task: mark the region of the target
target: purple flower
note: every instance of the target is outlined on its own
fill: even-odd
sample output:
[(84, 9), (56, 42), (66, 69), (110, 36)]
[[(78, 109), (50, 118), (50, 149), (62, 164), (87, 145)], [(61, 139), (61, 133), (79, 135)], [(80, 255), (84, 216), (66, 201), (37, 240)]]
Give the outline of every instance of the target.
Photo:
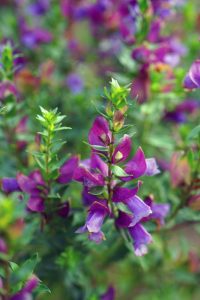
[(36, 3), (31, 4), (27, 7), (27, 11), (34, 16), (38, 16), (43, 15), (49, 10), (50, 6), (49, 0), (39, 0), (35, 2)]
[(0, 253), (7, 253), (8, 249), (6, 244), (3, 238), (0, 237)]
[(46, 195), (47, 197), (48, 192), (47, 188), (43, 179), (39, 171), (34, 171), (28, 176), (26, 176), (21, 173), (20, 172), (17, 176), (17, 181), (20, 188), (23, 192), (29, 194), (29, 198), (27, 203), (27, 207), (30, 211), (35, 212), (43, 212), (45, 209), (45, 205), (44, 203)]
[(75, 180), (83, 183), (85, 187), (102, 186), (104, 186), (105, 182), (104, 176), (105, 177), (108, 171), (107, 166), (101, 159), (97, 154), (92, 154), (91, 158), (89, 161), (89, 165), (87, 162), (87, 165), (82, 164), (75, 170), (74, 174), (74, 178)]
[(102, 116), (98, 116), (95, 120), (90, 130), (88, 139), (90, 144), (90, 145), (94, 145), (105, 146), (109, 145), (111, 141), (111, 133), (109, 128), (109, 124), (107, 120), (103, 117)]
[(8, 193), (17, 192), (17, 191), (26, 193), (30, 196), (29, 197), (27, 204), (27, 208), (31, 211), (36, 212), (43, 212), (45, 208), (44, 203), (46, 197), (48, 193), (48, 190), (40, 172), (37, 170), (33, 172), (28, 176), (27, 176), (21, 173), (18, 173), (16, 178), (4, 178), (1, 180), (2, 190), (6, 193)]
[(69, 214), (70, 210), (70, 207), (69, 202), (65, 201), (67, 202), (60, 203), (57, 210), (57, 214), (62, 218), (67, 218)]
[(100, 300), (114, 300), (115, 298), (115, 290), (113, 286), (109, 286), (109, 287), (106, 292), (102, 295), (101, 294)]
[(134, 156), (126, 165), (125, 168), (125, 172), (130, 176), (126, 178), (126, 177), (122, 179), (126, 181), (128, 180), (135, 179), (139, 177), (144, 175), (146, 171), (147, 167), (145, 156), (143, 150), (139, 147)]
[(78, 166), (79, 161), (79, 157), (77, 156), (73, 156), (65, 162), (61, 167), (59, 171), (60, 174), (57, 180), (60, 184), (68, 184), (72, 179), (75, 171)]
[(72, 93), (73, 94), (79, 94), (83, 91), (84, 85), (84, 84), (83, 80), (79, 74), (75, 73), (72, 73), (67, 76), (66, 83), (68, 87)]
[(183, 123), (187, 121), (188, 117), (189, 114), (193, 114), (198, 111), (200, 107), (200, 103), (198, 100), (188, 99), (184, 101), (177, 105), (173, 111), (166, 111), (164, 115), (164, 119), (172, 122), (179, 123)]
[(21, 191), (21, 190), (18, 183), (16, 178), (8, 178), (6, 177), (1, 180), (1, 185), (2, 191), (6, 193), (7, 194), (19, 191)]
[(129, 227), (129, 232), (133, 240), (134, 251), (136, 256), (141, 256), (147, 253), (148, 251), (147, 245), (152, 242), (152, 238), (151, 236), (142, 225), (139, 223), (132, 227)]
[(135, 197), (126, 200), (126, 204), (129, 209), (133, 214), (133, 218), (131, 222), (132, 223), (128, 225), (130, 226), (134, 226), (139, 222), (145, 217), (149, 216), (152, 212), (150, 207), (143, 201), (137, 196), (133, 196)]
[(148, 158), (147, 160), (146, 158), (146, 163), (147, 169), (146, 167), (145, 175), (149, 176), (153, 176), (160, 173), (160, 169), (159, 171), (158, 166), (156, 162), (155, 158)]
[(12, 95), (17, 98), (18, 98), (19, 94), (16, 87), (12, 82), (8, 81), (4, 81), (0, 83), (0, 101), (2, 101), (7, 97), (11, 95)]
[(197, 59), (192, 65), (190, 68), (188, 73), (185, 78), (184, 83), (184, 88), (188, 89), (192, 89), (199, 88), (200, 86), (200, 59)]
[(114, 163), (122, 162), (123, 161), (127, 159), (130, 153), (131, 149), (131, 139), (128, 135), (124, 135), (124, 136), (120, 142), (116, 147), (113, 154), (112, 161)]
[(29, 27), (26, 23), (24, 19), (20, 19), (20, 23), (21, 39), (23, 44), (27, 47), (31, 49), (33, 49), (37, 47), (41, 44), (46, 43), (50, 43), (52, 39), (52, 34), (48, 31), (42, 28), (38, 27)]
[(154, 220), (156, 220), (157, 221), (159, 225), (163, 226), (164, 225), (166, 216), (169, 214), (170, 209), (170, 205), (166, 203), (156, 203), (154, 202), (152, 196), (151, 198), (150, 196), (145, 199), (145, 203), (151, 208), (152, 212), (152, 214), (147, 217), (143, 219), (143, 221)]
[(109, 214), (109, 209), (107, 205), (104, 201), (100, 201), (102, 202), (94, 202), (91, 206), (89, 210), (89, 213), (84, 226), (80, 228), (75, 232), (80, 233), (88, 232), (89, 234), (89, 239), (95, 241), (93, 242), (99, 243), (105, 238), (103, 232), (101, 231), (101, 227), (106, 216), (107, 215)]

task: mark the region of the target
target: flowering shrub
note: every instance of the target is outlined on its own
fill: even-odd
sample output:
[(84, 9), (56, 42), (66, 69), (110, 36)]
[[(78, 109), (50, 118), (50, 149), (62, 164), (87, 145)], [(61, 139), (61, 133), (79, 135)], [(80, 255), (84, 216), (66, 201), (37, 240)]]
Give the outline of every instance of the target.
[(139, 300), (200, 299), (198, 284), (200, 269), (199, 237), (200, 183), (200, 160), (199, 89), (200, 85), (199, 48), (199, 1), (141, 0), (59, 0), (0, 0), (1, 29), (0, 34), (0, 268), (0, 300), (56, 299), (77, 300)]

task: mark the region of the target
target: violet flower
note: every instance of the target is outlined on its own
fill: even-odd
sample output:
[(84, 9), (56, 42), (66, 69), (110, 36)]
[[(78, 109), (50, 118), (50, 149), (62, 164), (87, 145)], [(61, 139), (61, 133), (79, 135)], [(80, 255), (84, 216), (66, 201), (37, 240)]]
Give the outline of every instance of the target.
[(100, 300), (115, 300), (115, 290), (113, 286), (109, 286), (107, 290), (104, 294), (100, 296)]
[(78, 166), (79, 161), (79, 157), (77, 156), (73, 156), (65, 162), (61, 167), (59, 171), (60, 174), (57, 180), (60, 184), (66, 184), (72, 181), (75, 171)]
[(77, 95), (75, 94), (80, 94), (83, 90), (84, 86), (84, 82), (80, 75), (79, 75), (75, 73), (72, 73), (68, 75), (66, 79), (66, 84), (70, 90), (72, 94)]
[(79, 233), (83, 233), (88, 231), (89, 235), (89, 239), (97, 243), (100, 243), (105, 237), (102, 231), (101, 232), (101, 227), (103, 223), (104, 219), (109, 213), (109, 209), (106, 203), (103, 202), (105, 201), (98, 202), (94, 201), (89, 210), (89, 214), (88, 214), (86, 222), (84, 226), (80, 228), (75, 232)]
[[(110, 127), (110, 123), (103, 117), (99, 115), (95, 120), (90, 130), (88, 139), (92, 149), (91, 158), (81, 162), (74, 174), (73, 178), (83, 184), (83, 201), (85, 205), (89, 206), (89, 213), (87, 217), (85, 225), (75, 232), (80, 233), (89, 232), (89, 238), (99, 244), (104, 239), (104, 235), (101, 230), (102, 225), (106, 216), (114, 218), (117, 226), (127, 229), (134, 239), (134, 247), (136, 255), (141, 255), (147, 252), (147, 245), (152, 239), (150, 234), (142, 227), (141, 222), (152, 214), (152, 210), (151, 206), (145, 203), (137, 194), (141, 185), (141, 181), (137, 181), (135, 186), (132, 188), (120, 186), (133, 181), (144, 175), (151, 176), (159, 173), (158, 167), (154, 158), (146, 159), (140, 146), (134, 156), (125, 164), (123, 173), (127, 176), (114, 175), (111, 168), (125, 162), (128, 158), (131, 151), (131, 140), (128, 135), (124, 135), (120, 141), (116, 142)], [(126, 206), (127, 210), (123, 211), (117, 207), (121, 201)], [(93, 190), (100, 188), (100, 193), (95, 194)], [(108, 193), (108, 199), (104, 198)]]
[(189, 71), (184, 80), (184, 88), (188, 89), (190, 90), (195, 89), (200, 87), (200, 59), (197, 59), (192, 65), (189, 70)]

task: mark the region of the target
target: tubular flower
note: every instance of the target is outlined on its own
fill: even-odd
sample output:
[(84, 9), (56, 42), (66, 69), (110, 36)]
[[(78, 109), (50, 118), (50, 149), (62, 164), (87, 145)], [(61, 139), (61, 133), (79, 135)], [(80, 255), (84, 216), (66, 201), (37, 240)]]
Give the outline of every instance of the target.
[[(128, 231), (133, 240), (134, 251), (136, 255), (142, 255), (147, 253), (147, 246), (152, 240), (151, 236), (141, 224), (145, 220), (151, 216), (154, 209), (154, 214), (155, 218), (159, 218), (159, 207), (155, 206), (145, 202), (137, 195), (142, 183), (138, 178), (145, 175), (152, 176), (160, 172), (154, 158), (146, 158), (141, 147), (138, 148), (134, 156), (127, 162), (131, 149), (131, 138), (125, 134), (118, 142), (115, 138), (111, 120), (108, 120), (100, 115), (95, 120), (89, 132), (89, 141), (91, 148), (91, 158), (81, 162), (75, 171), (73, 178), (77, 181), (82, 183), (83, 187), (83, 191), (82, 195), (84, 205), (89, 206), (88, 215), (85, 224), (75, 232), (80, 233), (88, 232), (89, 239), (97, 243), (102, 242), (105, 238), (101, 228), (106, 217), (114, 219), (117, 227)], [(123, 121), (124, 117), (121, 111)], [(120, 126), (117, 130), (120, 130)]]

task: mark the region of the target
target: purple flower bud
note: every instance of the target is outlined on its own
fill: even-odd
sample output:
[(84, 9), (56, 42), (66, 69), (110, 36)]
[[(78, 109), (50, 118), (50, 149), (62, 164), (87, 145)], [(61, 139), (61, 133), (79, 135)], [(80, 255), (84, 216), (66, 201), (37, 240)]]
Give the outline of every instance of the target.
[(65, 203), (61, 203), (58, 208), (57, 213), (61, 218), (67, 218), (69, 214), (70, 210), (70, 207), (69, 202), (63, 202)]
[(111, 142), (111, 133), (109, 129), (109, 125), (107, 120), (103, 117), (102, 116), (98, 116), (95, 120), (90, 130), (88, 140), (89, 138), (89, 143), (92, 145), (96, 145), (105, 146), (109, 145)]
[(129, 232), (133, 240), (134, 251), (136, 256), (141, 256), (147, 253), (148, 251), (147, 245), (152, 242), (152, 238), (151, 236), (142, 225), (138, 223), (133, 227), (129, 227)]
[(0, 238), (0, 253), (7, 253), (8, 249), (7, 250), (7, 246), (3, 238)]

